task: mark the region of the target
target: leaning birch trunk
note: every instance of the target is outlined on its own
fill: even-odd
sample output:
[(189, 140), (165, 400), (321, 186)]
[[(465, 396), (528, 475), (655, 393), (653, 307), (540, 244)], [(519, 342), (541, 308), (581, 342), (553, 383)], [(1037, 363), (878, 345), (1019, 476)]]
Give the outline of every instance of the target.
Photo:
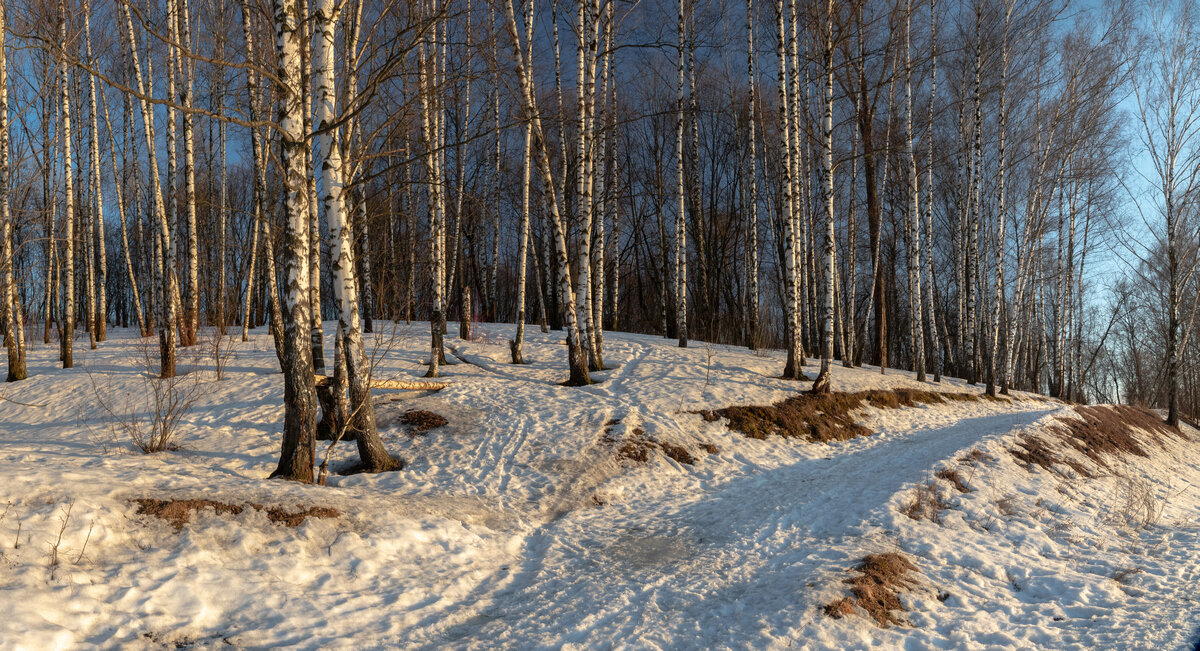
[(147, 84), (142, 75), (136, 44), (131, 10), (125, 6), (124, 13), (130, 55), (137, 87), (141, 98), (140, 105), (151, 180), (151, 193), (159, 232), (151, 238), (161, 250), (162, 266), (155, 264), (155, 271), (161, 292), (159, 303), (160, 320), (160, 377), (169, 378), (175, 375), (176, 348), (175, 343), (175, 327), (178, 310), (174, 258), (171, 254), (171, 232), (157, 163), (153, 111), (148, 100)]
[(73, 368), (73, 341), (75, 322), (75, 218), (71, 143), (73, 136), (71, 121), (70, 82), (70, 68), (67, 64), (66, 49), (68, 44), (66, 23), (67, 17), (65, 0), (60, 0), (59, 44), (62, 56), (60, 62), (60, 81), (61, 143), (63, 154), (63, 170), (65, 241), (65, 290), (62, 320), (61, 349), (62, 368)]
[(822, 178), (825, 209), (825, 232), (822, 256), (825, 260), (823, 267), (823, 280), (825, 284), (825, 298), (822, 319), (822, 356), (820, 369), (812, 388), (812, 393), (829, 393), (831, 386), (830, 374), (832, 365), (834, 334), (833, 328), (834, 306), (834, 259), (835, 245), (832, 131), (833, 103), (833, 35), (833, 22), (834, 0), (827, 0), (825, 32), (823, 36), (824, 115), (821, 129), (822, 161)]
[(678, 16), (676, 138), (677, 168), (677, 211), (675, 229), (674, 254), (675, 282), (675, 300), (679, 348), (688, 347), (687, 316), (687, 275), (686, 210), (684, 132), (685, 124), (685, 47), (686, 15), (685, 0), (680, 0)]
[[(526, 317), (526, 262), (528, 255), (528, 244), (529, 240), (531, 199), (530, 195), (532, 132), (532, 126), (527, 123), (525, 127), (523, 154), (522, 193), (522, 203), (520, 216), (517, 279), (518, 284), (517, 295), (516, 333), (514, 339), (510, 341), (512, 364), (524, 364), (522, 349)], [(525, 11), (526, 42), (532, 47), (533, 13), (533, 0), (526, 0)], [(532, 57), (532, 51), (528, 56)]]
[(306, 140), (302, 130), (304, 108), (301, 103), (300, 79), (301, 13), (299, 0), (273, 0), (271, 6), (276, 36), (277, 72), (277, 119), (280, 141), (281, 176), (285, 191), (282, 201), (284, 236), (285, 305), (282, 312), (284, 364), (284, 429), (279, 464), (271, 476), (306, 482), (312, 482), (317, 413), (311, 352), (308, 345), (310, 320), (308, 246), (310, 220), (308, 206), (305, 161)]
[(182, 338), (184, 346), (194, 346), (198, 341), (200, 295), (199, 278), (199, 252), (197, 222), (195, 164), (194, 115), (192, 111), (195, 71), (193, 60), (184, 54), (184, 49), (191, 49), (190, 10), (187, 0), (178, 0), (178, 10), (180, 50), (177, 54), (178, 65), (182, 76), (179, 101), (182, 108), (182, 130), (184, 161), (184, 201), (188, 234), (187, 239), (187, 291), (184, 324)]
[[(126, 208), (123, 183), (123, 179), (114, 184), (117, 209), (120, 220), (122, 248), (124, 252), (124, 260), (131, 291), (134, 311), (136, 312), (140, 335), (145, 338), (149, 333), (142, 310), (137, 281), (131, 257), (126, 225)], [(102, 95), (103, 112), (106, 128), (109, 134), (109, 153), (115, 170), (117, 161), (115, 139), (106, 101)], [(127, 115), (132, 118), (131, 110)]]
[[(595, 138), (599, 139), (599, 155), (594, 157), (593, 168), (598, 164), (600, 172), (591, 174), (597, 185), (594, 195), (593, 231), (591, 249), (591, 288), (592, 317), (590, 329), (596, 370), (605, 370), (603, 351), (603, 323), (605, 280), (605, 217), (611, 202), (607, 200), (608, 147), (609, 131), (606, 124), (609, 117), (608, 111), (602, 112), (600, 121), (594, 118), (596, 101), (594, 92), (590, 102), (591, 120)], [(604, 27), (604, 39), (606, 55), (602, 56), (602, 64), (600, 102), (602, 107), (607, 101), (613, 53), (612, 43), (613, 4), (609, 2)]]
[(342, 342), (350, 399), (349, 425), (355, 433), (360, 458), (359, 471), (378, 472), (395, 469), (402, 465), (386, 451), (379, 436), (370, 393), (371, 366), (365, 352), (359, 312), (354, 259), (354, 241), (350, 229), (343, 182), (344, 166), (335, 126), (334, 36), (337, 20), (333, 0), (318, 0), (315, 9), (315, 46), (313, 50), (313, 73), (316, 90), (318, 136), (316, 140), (315, 163), (321, 171), (321, 207), (330, 231), (334, 303), (338, 324), (338, 338)]
[(787, 358), (782, 378), (797, 380), (803, 377), (801, 356), (800, 333), (795, 316), (797, 300), (794, 203), (795, 197), (795, 180), (793, 176), (793, 154), (788, 115), (789, 100), (787, 86), (788, 55), (787, 50), (788, 35), (784, 0), (778, 0), (776, 5), (778, 37), (776, 53), (779, 63), (778, 78), (780, 109), (780, 138), (783, 150), (783, 161), (781, 165), (783, 197), (780, 207), (782, 214), (784, 249), (784, 285), (785, 329), (787, 341)]
[(518, 80), (521, 85), (521, 99), (526, 121), (530, 124), (533, 133), (535, 158), (542, 180), (555, 242), (561, 300), (564, 313), (564, 325), (567, 335), (568, 361), (570, 373), (567, 383), (570, 387), (590, 384), (586, 353), (581, 342), (577, 325), (575, 298), (571, 285), (568, 264), (568, 252), (563, 219), (559, 207), (556, 181), (551, 167), (544, 133), (538, 112), (530, 64), (523, 55), (515, 18), (515, 13), (512, 0), (505, 0), (507, 30), (513, 45), (513, 57), (516, 64)]
[[(914, 150), (912, 120), (912, 94), (911, 27), (912, 1), (908, 0), (905, 22), (905, 112), (906, 132), (904, 144), (907, 167), (907, 189), (910, 196), (909, 215), (905, 222), (905, 234), (908, 251), (908, 260), (910, 344), (913, 348), (913, 364), (917, 382), (926, 382), (922, 304), (920, 253), (921, 214), (919, 199), (919, 176)], [(927, 201), (931, 201), (933, 197), (927, 197)]]
[[(89, 290), (89, 294), (96, 293), (89, 299), (89, 303), (93, 306), (90, 327), (93, 342), (106, 340), (106, 317), (107, 313), (106, 286), (107, 282), (103, 198), (100, 177), (99, 136), (96, 95), (96, 84), (94, 75), (88, 75), (89, 85), (90, 127), (90, 178), (93, 207), (92, 219), (89, 223), (89, 240), (95, 247), (95, 256), (89, 256), (89, 265), (98, 260), (94, 283)], [(93, 57), (90, 24), (90, 9), (88, 1), (84, 0), (81, 10), (84, 19), (86, 58), (90, 66), (96, 61)]]
[[(106, 316), (107, 312), (106, 295), (105, 235), (102, 186), (100, 176), (99, 133), (98, 124), (95, 77), (88, 74), (89, 88), (89, 116), (90, 120), (89, 155), (90, 170), (89, 179), (92, 202), (89, 224), (88, 240), (95, 249), (88, 257), (89, 271), (89, 294), (91, 343), (94, 349), (96, 341), (104, 341), (106, 334)], [(93, 57), (90, 24), (90, 9), (88, 1), (84, 0), (81, 10), (84, 19), (86, 60), (90, 66), (96, 61)], [(95, 274), (91, 269), (98, 258)]]
[[(256, 273), (256, 262), (259, 255), (259, 234), (263, 227), (262, 207), (265, 191), (265, 170), (264, 166), (262, 137), (258, 130), (253, 130), (251, 135), (252, 145), (253, 193), (252, 200), (253, 210), (251, 227), (250, 256), (243, 307), (242, 330), (242, 342), (248, 341), (251, 316), (251, 306)], [(246, 67), (246, 81), (248, 97), (248, 110), (249, 118), (252, 123), (258, 121), (259, 113), (257, 75), (253, 65)], [(245, 57), (246, 61), (251, 63), (255, 61), (253, 32), (250, 21), (243, 19), (243, 26)], [(249, 0), (240, 0), (243, 17), (250, 15)]]
[(13, 269), (14, 264), (13, 229), (10, 201), (9, 129), (8, 114), (6, 44), (6, 5), (0, 2), (0, 247), (0, 315), (3, 319), (4, 343), (8, 357), (7, 382), (26, 380), (27, 373), (22, 311), (19, 294), (16, 290)]

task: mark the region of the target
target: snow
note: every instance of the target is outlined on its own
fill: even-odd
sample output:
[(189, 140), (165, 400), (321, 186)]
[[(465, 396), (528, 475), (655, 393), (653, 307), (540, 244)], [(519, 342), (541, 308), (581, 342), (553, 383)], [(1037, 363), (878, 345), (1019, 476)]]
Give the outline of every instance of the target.
[[(75, 370), (58, 370), (54, 344), (30, 350), (30, 380), (0, 387), (0, 591), (0, 647), (36, 649), (88, 647), (518, 648), (1189, 648), (1200, 623), (1195, 591), (1200, 565), (1200, 435), (1148, 445), (1149, 458), (1124, 457), (1094, 480), (1022, 466), (1005, 451), (1019, 433), (1043, 431), (1071, 408), (1045, 400), (954, 402), (894, 410), (864, 409), (858, 416), (875, 435), (835, 444), (749, 439), (693, 412), (780, 400), (807, 386), (779, 380), (783, 354), (693, 343), (687, 350), (659, 337), (605, 333), (606, 370), (587, 388), (566, 388), (563, 335), (528, 329), (525, 366), (507, 364), (512, 325), (476, 324), (476, 341), (449, 338), (447, 388), (437, 393), (376, 391), (379, 420), (388, 449), (409, 461), (405, 471), (331, 478), (327, 488), (265, 480), (277, 458), (282, 417), (282, 384), (268, 333), (257, 329), (237, 350), (220, 382), (202, 352), (181, 364), (201, 386), (200, 398), (182, 420), (182, 450), (146, 456), (108, 435), (95, 391), (112, 400), (144, 391), (144, 345), (132, 332), (116, 329), (97, 351), (77, 346)], [(821, 606), (849, 593), (843, 579), (862, 555), (901, 550), (920, 568), (920, 587), (902, 596), (910, 626), (881, 629), (864, 617), (827, 618)], [(198, 511), (182, 529), (138, 513), (132, 498), (205, 498), (237, 504), (333, 507), (343, 515), (287, 528), (251, 508), (236, 516)], [(428, 324), (379, 324), (367, 340), (378, 378), (419, 378), (428, 352)], [(905, 372), (846, 368), (834, 366), (834, 391), (901, 387), (979, 393), (956, 379), (921, 385)], [(957, 468), (972, 492), (960, 494), (942, 480), (934, 484), (951, 507), (936, 524), (901, 514), (916, 488), (947, 467)], [(698, 459), (689, 467), (656, 452), (645, 465), (619, 460), (612, 439), (630, 438), (637, 428), (649, 439), (684, 446)], [(408, 409), (427, 409), (448, 417), (448, 426), (410, 437), (398, 421)], [(1164, 505), (1158, 521), (1144, 528), (1128, 519), (1127, 496), (1145, 494)], [(354, 445), (342, 443), (334, 454), (335, 469), (354, 461)], [(974, 467), (960, 461), (974, 448), (988, 456)], [(50, 562), (61, 529), (57, 566)]]

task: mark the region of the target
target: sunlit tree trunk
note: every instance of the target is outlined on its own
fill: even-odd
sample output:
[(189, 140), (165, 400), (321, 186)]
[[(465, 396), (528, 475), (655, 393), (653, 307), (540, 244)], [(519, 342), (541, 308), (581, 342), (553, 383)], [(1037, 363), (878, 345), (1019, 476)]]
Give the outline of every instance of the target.
[(342, 341), (350, 401), (349, 425), (355, 432), (360, 458), (360, 471), (379, 472), (397, 468), (401, 464), (386, 451), (379, 436), (370, 391), (371, 366), (365, 352), (359, 312), (354, 259), (354, 242), (349, 226), (348, 212), (344, 196), (344, 168), (335, 120), (334, 37), (338, 19), (333, 0), (318, 0), (315, 7), (313, 62), (313, 74), (316, 91), (316, 122), (318, 133), (314, 161), (321, 172), (321, 207), (330, 231), (334, 304), (338, 322), (338, 338)]
[(557, 184), (550, 163), (545, 137), (537, 107), (530, 61), (524, 56), (516, 22), (512, 0), (505, 0), (507, 30), (513, 45), (513, 58), (516, 64), (518, 81), (521, 86), (521, 99), (526, 121), (531, 125), (536, 163), (541, 176), (550, 220), (553, 227), (559, 277), (560, 294), (564, 310), (564, 325), (567, 336), (568, 360), (570, 374), (567, 384), (574, 386), (590, 384), (587, 355), (580, 337), (577, 325), (575, 298), (570, 282), (568, 254), (564, 221), (562, 217), (556, 192)]
[(60, 0), (59, 46), (61, 50), (60, 71), (61, 146), (63, 157), (64, 221), (65, 225), (64, 282), (64, 297), (61, 340), (61, 359), (63, 368), (73, 368), (73, 340), (76, 314), (75, 293), (76, 280), (75, 273), (75, 213), (73, 179), (73, 167), (71, 151), (73, 135), (71, 120), (70, 81), (70, 67), (67, 60), (67, 10), (65, 0)]
[(795, 312), (797, 305), (795, 214), (796, 184), (793, 174), (793, 149), (790, 134), (788, 79), (788, 41), (787, 16), (784, 0), (778, 0), (776, 5), (778, 36), (776, 53), (779, 62), (778, 73), (780, 128), (780, 137), (783, 155), (783, 160), (781, 165), (783, 198), (779, 207), (783, 227), (784, 253), (783, 260), (785, 324), (787, 347), (787, 360), (783, 374), (784, 379), (799, 379), (803, 377), (800, 336)]
[(685, 68), (686, 0), (680, 0), (678, 17), (677, 68), (676, 146), (677, 160), (677, 210), (675, 226), (674, 253), (675, 284), (674, 293), (679, 348), (688, 346), (687, 316), (687, 253), (686, 230), (685, 150), (684, 144), (686, 83)]
[[(528, 122), (525, 126), (523, 153), (522, 189), (521, 194), (522, 201), (520, 215), (517, 278), (517, 302), (516, 333), (514, 338), (510, 343), (512, 364), (524, 364), (522, 352), (526, 317), (526, 262), (528, 255), (531, 204), (530, 185), (532, 169), (532, 125)], [(526, 31), (525, 36), (528, 47), (532, 49), (534, 11), (533, 0), (526, 0), (524, 17)], [(532, 50), (526, 56), (532, 61)]]
[(27, 372), (21, 299), (15, 283), (14, 269), (13, 222), (10, 203), (11, 171), (9, 156), (8, 84), (7, 59), (6, 3), (0, 3), (0, 248), (0, 316), (3, 320), (4, 344), (7, 351), (8, 364), (6, 382), (26, 380)]
[(304, 107), (301, 102), (301, 21), (303, 17), (298, 0), (272, 0), (271, 9), (276, 36), (277, 74), (277, 124), (279, 129), (281, 174), (285, 191), (282, 200), (284, 243), (285, 304), (283, 309), (284, 393), (285, 418), (280, 460), (272, 476), (306, 482), (312, 482), (317, 409), (312, 360), (308, 337), (311, 320), (309, 300), (310, 267), (308, 261), (311, 220), (309, 210), (305, 163), (306, 134), (302, 132)]
[(756, 350), (758, 346), (759, 313), (758, 256), (758, 202), (756, 129), (757, 119), (757, 84), (755, 66), (757, 54), (755, 48), (755, 11), (754, 0), (747, 0), (746, 19), (747, 28), (748, 108), (748, 160), (747, 181), (748, 187), (746, 212), (747, 218), (746, 228), (745, 281), (747, 289), (746, 322), (746, 346), (752, 350)]
[(834, 193), (833, 168), (833, 68), (834, 46), (833, 22), (834, 0), (827, 0), (825, 9), (826, 13), (823, 40), (822, 72), (824, 89), (823, 106), (824, 112), (821, 129), (823, 202), (825, 215), (824, 242), (822, 254), (823, 261), (824, 303), (822, 307), (822, 356), (820, 370), (812, 388), (812, 393), (829, 393), (831, 386), (830, 372), (832, 365), (834, 338), (833, 324), (835, 299), (834, 274), (835, 258)]
[(907, 188), (909, 195), (909, 214), (905, 222), (905, 235), (908, 251), (908, 259), (910, 343), (913, 349), (912, 359), (917, 381), (926, 382), (922, 304), (920, 250), (921, 216), (919, 197), (919, 185), (920, 177), (916, 162), (912, 121), (912, 98), (911, 27), (912, 1), (908, 0), (905, 22), (905, 114), (906, 132), (904, 145), (907, 168)]

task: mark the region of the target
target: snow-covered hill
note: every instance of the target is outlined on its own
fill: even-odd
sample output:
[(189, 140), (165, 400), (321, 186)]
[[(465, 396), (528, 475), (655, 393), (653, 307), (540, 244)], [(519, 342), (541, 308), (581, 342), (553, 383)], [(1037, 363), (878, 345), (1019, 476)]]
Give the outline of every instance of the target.
[[(530, 333), (524, 366), (507, 365), (510, 326), (483, 324), (472, 342), (448, 339), (461, 363), (442, 370), (451, 385), (438, 393), (376, 391), (378, 414), (388, 448), (409, 462), (403, 472), (333, 477), (326, 488), (266, 480), (278, 453), (282, 388), (268, 334), (258, 331), (236, 350), (221, 381), (202, 351), (190, 365), (199, 397), (181, 422), (181, 450), (146, 456), (112, 433), (102, 406), (141, 400), (146, 389), (143, 343), (119, 330), (97, 351), (77, 350), (75, 370), (57, 370), (54, 345), (32, 349), (29, 381), (0, 387), (0, 602), (0, 646), (7, 648), (133, 647), (468, 648), (1184, 648), (1200, 627), (1195, 587), (1200, 576), (1200, 434), (1135, 432), (1144, 454), (1089, 455), (1067, 444), (1063, 423), (1080, 417), (1073, 407), (1023, 394), (1012, 400), (956, 400), (898, 408), (865, 407), (852, 413), (873, 435), (828, 444), (783, 437), (747, 438), (705, 412), (735, 405), (770, 405), (808, 386), (779, 380), (783, 355), (695, 343), (686, 351), (658, 337), (605, 333), (606, 360), (614, 369), (596, 374), (593, 387), (567, 388), (561, 333)], [(853, 596), (846, 580), (867, 554), (898, 552), (916, 567), (887, 628), (854, 606), (839, 620), (826, 615), (826, 606)], [(428, 324), (384, 326), (370, 340), (378, 379), (421, 376)], [(834, 368), (834, 391), (911, 390), (980, 394), (957, 380), (919, 385), (905, 372)], [(203, 499), (241, 507), (239, 514), (197, 510), (183, 523), (142, 514), (140, 500)], [(404, 424), (404, 413), (417, 408), (443, 415), (449, 423), (420, 434)], [(281, 515), (315, 506), (341, 514), (281, 524)], [(1044, 443), (1057, 464), (1028, 464), (1030, 437)], [(354, 460), (354, 445), (343, 442), (334, 453), (335, 467)]]

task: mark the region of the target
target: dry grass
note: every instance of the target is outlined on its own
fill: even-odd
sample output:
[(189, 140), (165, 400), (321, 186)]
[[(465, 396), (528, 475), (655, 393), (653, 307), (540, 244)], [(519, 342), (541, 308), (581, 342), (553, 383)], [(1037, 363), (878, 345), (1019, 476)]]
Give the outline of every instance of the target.
[(1111, 577), (1113, 581), (1124, 585), (1133, 576), (1143, 572), (1142, 568), (1138, 567), (1122, 568), (1115, 572), (1113, 576)]
[[(1140, 408), (1120, 405), (1073, 406), (1078, 418), (1057, 418), (1058, 422), (1048, 429), (1056, 438), (1101, 467), (1107, 469), (1112, 458), (1119, 458), (1125, 455), (1148, 456), (1143, 444), (1145, 437), (1161, 445), (1163, 436), (1182, 436), (1180, 431), (1167, 425), (1154, 414)], [(1031, 435), (1025, 435), (1018, 440), (1017, 447), (1008, 451), (1031, 469), (1035, 465), (1050, 471), (1056, 464), (1068, 466), (1084, 477), (1095, 477), (1095, 473), (1076, 460), (1054, 451), (1052, 444), (1045, 439)]]
[(941, 524), (941, 511), (948, 510), (952, 505), (942, 499), (934, 483), (930, 482), (926, 484), (919, 484), (914, 491), (913, 498), (899, 511), (914, 520), (928, 520), (936, 524)]
[(1168, 426), (1157, 416), (1143, 409), (1122, 405), (1100, 405), (1096, 406), (1075, 406), (1074, 410), (1080, 419), (1058, 418), (1059, 423), (1054, 429), (1067, 443), (1099, 465), (1109, 467), (1105, 456), (1118, 457), (1128, 454), (1145, 457), (1147, 453), (1135, 434), (1139, 431), (1161, 445), (1161, 437), (1179, 434), (1178, 430)]
[(995, 501), (997, 509), (1003, 516), (1010, 517), (1019, 513), (1014, 496), (1009, 495)]
[(290, 527), (297, 527), (309, 517), (324, 518), (338, 517), (340, 513), (335, 509), (324, 507), (301, 507), (298, 511), (290, 512), (278, 506), (267, 507), (254, 503), (239, 505), (204, 499), (177, 499), (163, 500), (148, 498), (139, 498), (131, 501), (139, 505), (138, 514), (149, 515), (170, 522), (177, 533), (189, 521), (192, 513), (204, 509), (211, 509), (218, 514), (241, 514), (247, 506), (258, 511), (264, 511), (270, 521)]
[(867, 555), (855, 569), (859, 574), (846, 580), (850, 586), (852, 597), (845, 597), (824, 606), (825, 614), (836, 619), (853, 614), (856, 607), (862, 610), (881, 627), (905, 624), (904, 620), (893, 613), (906, 611), (899, 598), (899, 592), (916, 587), (916, 579), (912, 576), (919, 571), (909, 560), (899, 553), (890, 552)]
[(936, 477), (946, 481), (952, 485), (957, 490), (961, 493), (966, 493), (970, 492), (970, 488), (965, 484), (960, 475), (956, 469), (947, 467), (940, 470), (936, 473)]
[(1041, 436), (1023, 435), (1017, 441), (1016, 447), (1009, 449), (1010, 454), (1019, 461), (1026, 464), (1031, 471), (1034, 465), (1050, 471), (1057, 464), (1068, 466), (1083, 477), (1091, 477), (1092, 475), (1087, 468), (1077, 461), (1055, 453)]
[(962, 393), (942, 393), (903, 388), (892, 390), (874, 390), (858, 392), (832, 392), (824, 395), (798, 394), (771, 405), (736, 405), (717, 410), (697, 412), (708, 422), (725, 417), (729, 428), (755, 439), (765, 439), (772, 435), (800, 438), (813, 442), (842, 441), (872, 434), (871, 430), (855, 422), (851, 415), (853, 411), (869, 406), (884, 409), (914, 406), (918, 404), (942, 404), (948, 401), (976, 401), (980, 399), (976, 394)]
[(993, 461), (992, 457), (978, 448), (973, 448), (958, 460), (958, 464), (972, 467), (976, 467), (985, 463)]

